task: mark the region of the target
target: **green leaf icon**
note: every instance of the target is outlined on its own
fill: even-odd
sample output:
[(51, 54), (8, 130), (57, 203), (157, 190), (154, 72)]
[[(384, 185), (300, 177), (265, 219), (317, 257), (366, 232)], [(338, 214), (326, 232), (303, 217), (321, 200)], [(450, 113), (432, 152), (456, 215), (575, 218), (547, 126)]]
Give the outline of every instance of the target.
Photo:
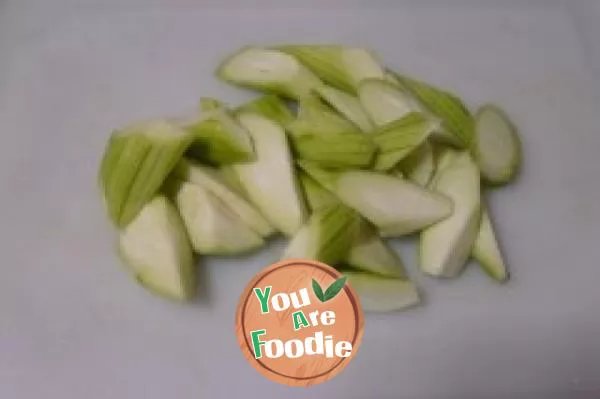
[(326, 301), (324, 299), (324, 294), (322, 289), (318, 282), (314, 279), (312, 279), (312, 287), (315, 294), (320, 301), (322, 302)]
[(324, 302), (334, 298), (343, 288), (345, 284), (347, 277), (343, 276), (330, 285), (325, 292), (324, 297)]
[(344, 276), (338, 279), (330, 285), (324, 293), (321, 287), (318, 282), (314, 279), (312, 279), (312, 287), (314, 292), (317, 297), (321, 302), (325, 302), (330, 300), (334, 298), (343, 288), (345, 284), (347, 277)]

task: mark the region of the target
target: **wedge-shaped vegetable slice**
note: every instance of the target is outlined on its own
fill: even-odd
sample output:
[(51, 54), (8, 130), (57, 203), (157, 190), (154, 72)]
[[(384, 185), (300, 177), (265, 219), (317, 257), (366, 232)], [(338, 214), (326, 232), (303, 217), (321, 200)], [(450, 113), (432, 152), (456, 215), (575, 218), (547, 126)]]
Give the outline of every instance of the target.
[(323, 102), (316, 95), (311, 95), (301, 99), (298, 104), (298, 112), (297, 119), (285, 127), (293, 134), (298, 135), (307, 133), (332, 135), (337, 133), (352, 132), (361, 133), (359, 129), (351, 122), (337, 113)]
[(447, 217), (452, 213), (453, 206), (451, 201), (444, 195), (430, 191), (410, 182), (402, 180), (396, 177), (381, 173), (357, 170), (343, 171), (325, 170), (303, 161), (297, 162), (309, 175), (326, 188), (333, 192), (342, 202), (356, 210), (372, 223), (379, 229), (382, 236), (399, 236), (413, 233)]
[(376, 126), (383, 126), (400, 119), (411, 113), (416, 112), (424, 114), (429, 120), (435, 123), (440, 123), (440, 120), (425, 109), (411, 94), (404, 91), (385, 80), (379, 79), (368, 79), (361, 82), (359, 87), (358, 94), (361, 104), (367, 114)]
[(187, 182), (181, 182), (175, 190), (173, 197), (187, 230), (194, 251), (201, 254), (220, 255), (230, 255), (244, 253), (257, 249), (263, 245), (264, 241), (260, 235), (249, 227), (239, 216), (231, 211), (224, 202), (215, 196), (203, 186)]
[(218, 68), (217, 75), (222, 79), (231, 83), (241, 86), (278, 94), (292, 98), (300, 98), (308, 94), (322, 83), (314, 74), (294, 57), (278, 50), (253, 47), (244, 47), (224, 61)]
[(209, 114), (201, 115), (182, 122), (181, 126), (193, 135), (194, 140), (188, 152), (189, 155), (201, 161), (216, 165), (253, 161), (255, 157), (252, 141), (246, 129), (239, 125), (229, 112), (223, 108), (210, 108)]
[(400, 119), (392, 122), (378, 129), (369, 136), (377, 146), (379, 150), (373, 169), (381, 171), (389, 170), (395, 166), (423, 143), (435, 129), (437, 126), (427, 119), (420, 113), (411, 112)]
[[(101, 161), (99, 177), (99, 185), (104, 205), (109, 216), (113, 222), (118, 225), (119, 221), (121, 208), (127, 196), (129, 187), (134, 179), (138, 169), (139, 164), (142, 162), (150, 148), (150, 143), (141, 135), (137, 135), (130, 137), (124, 134), (117, 132), (113, 132), (105, 148), (104, 154)], [(116, 174), (112, 173), (120, 166), (121, 170)]]
[(405, 174), (408, 179), (421, 186), (426, 187), (435, 172), (436, 167), (434, 157), (432, 145), (427, 141), (426, 141), (401, 161), (399, 167)]
[(364, 167), (370, 165), (374, 157), (376, 148), (372, 140), (351, 123), (336, 113), (315, 97), (306, 97), (300, 101), (299, 106), (298, 119), (287, 126), (295, 152), (298, 158), (308, 160), (324, 167)]
[(353, 95), (328, 85), (324, 85), (315, 89), (319, 96), (333, 108), (351, 122), (355, 124), (358, 128), (364, 132), (368, 132), (374, 129), (374, 126), (367, 114), (362, 107), (359, 99)]
[(354, 242), (344, 263), (356, 269), (367, 272), (394, 278), (406, 278), (403, 264), (398, 254), (393, 250), (389, 246), (379, 235), (376, 229), (367, 222), (363, 220), (360, 225), (359, 233)]
[(338, 114), (324, 103), (318, 97), (310, 95), (299, 101), (297, 118), (285, 127), (289, 132), (292, 137), (297, 137), (314, 135), (319, 136), (334, 136), (338, 134), (344, 134), (353, 133), (363, 137), (365, 135), (352, 123)]
[(329, 135), (322, 135), (308, 134), (291, 137), (291, 139), (294, 151), (298, 158), (306, 160), (323, 167), (330, 168), (367, 167), (371, 164), (375, 155), (376, 149), (375, 145), (370, 138), (360, 133), (352, 132)]
[(496, 106), (491, 105), (487, 105), (480, 108), (475, 117), (475, 130), (476, 136), (472, 147), (475, 158), (481, 171), (482, 178), (486, 181), (493, 184), (504, 184), (508, 182), (516, 175), (520, 163), (521, 153), (521, 149), (520, 140), (515, 127), (504, 112)]
[(385, 73), (379, 62), (373, 53), (363, 48), (339, 46), (335, 45), (287, 45), (285, 46), (279, 46), (278, 49), (296, 57), (305, 65), (313, 71), (317, 76), (330, 85), (349, 92), (355, 92), (360, 81), (369, 78), (383, 78)]
[(232, 165), (249, 198), (272, 226), (287, 235), (293, 235), (305, 221), (305, 208), (300, 187), (297, 180), (284, 129), (277, 123), (256, 113), (246, 112), (239, 114), (238, 121), (248, 130), (254, 142), (257, 160), (251, 163)]
[(266, 94), (239, 107), (236, 111), (236, 113), (245, 112), (254, 112), (273, 120), (279, 124), (285, 127), (295, 119), (294, 116), (286, 104), (279, 96), (272, 94)]
[(131, 223), (120, 231), (119, 240), (119, 255), (128, 266), (138, 282), (150, 291), (165, 297), (181, 301), (191, 298), (195, 292), (196, 286), (196, 272), (193, 262), (193, 256), (185, 229), (175, 207), (163, 196), (157, 196), (146, 204)]
[[(113, 133), (110, 137), (105, 149), (100, 165), (100, 169), (98, 177), (98, 183), (104, 200), (106, 199), (107, 183), (110, 179), (110, 176), (116, 165), (120, 160), (123, 150), (127, 147), (128, 139), (125, 135)], [(143, 156), (143, 152), (147, 151), (147, 148), (143, 148), (142, 154), (139, 157)]]
[(443, 121), (442, 127), (438, 136), (440, 139), (449, 141), (453, 144), (465, 147), (469, 147), (473, 138), (473, 118), (466, 106), (461, 99), (453, 94), (435, 87), (426, 83), (408, 77), (404, 75), (394, 74), (399, 82), (402, 89), (411, 94), (419, 101), (422, 106)]
[(264, 217), (247, 201), (237, 193), (228, 187), (219, 170), (184, 159), (178, 163), (174, 171), (174, 175), (183, 180), (189, 181), (203, 187), (220, 200), (249, 227), (261, 236), (266, 237), (273, 233), (274, 229)]
[(167, 120), (155, 120), (133, 124), (114, 132), (107, 146), (100, 168), (100, 182), (105, 204), (111, 219), (118, 227), (124, 227), (135, 218), (144, 205), (154, 196), (172, 169), (190, 144), (191, 136), (186, 132)]
[(339, 200), (328, 190), (322, 186), (306, 173), (301, 170), (297, 170), (297, 174), (301, 185), (305, 195), (306, 203), (311, 212), (315, 212), (321, 208), (337, 204), (339, 204)]
[(363, 310), (369, 312), (385, 312), (398, 311), (420, 304), (419, 294), (414, 284), (407, 280), (384, 277), (366, 273), (348, 271), (343, 273), (347, 278), (347, 282), (354, 290), (358, 296)]
[(289, 243), (282, 258), (309, 259), (317, 260), (329, 264), (336, 264), (346, 258), (349, 250), (357, 235), (361, 217), (353, 210), (341, 204), (318, 209), (296, 233)]
[(484, 206), (482, 212), (481, 221), (478, 233), (472, 251), (473, 258), (476, 259), (486, 273), (495, 280), (502, 282), (508, 280), (509, 274), (505, 265), (495, 234), (490, 217)]
[(481, 212), (480, 195), (480, 178), (478, 169), (468, 152), (461, 152), (447, 168), (439, 169), (434, 178), (432, 187), (451, 198), (454, 203), (454, 210), (451, 216), (437, 223), (421, 232), (420, 243), (420, 265), (422, 270), (431, 275), (445, 277), (453, 277), (459, 274), (464, 267), (471, 251), (479, 229)]

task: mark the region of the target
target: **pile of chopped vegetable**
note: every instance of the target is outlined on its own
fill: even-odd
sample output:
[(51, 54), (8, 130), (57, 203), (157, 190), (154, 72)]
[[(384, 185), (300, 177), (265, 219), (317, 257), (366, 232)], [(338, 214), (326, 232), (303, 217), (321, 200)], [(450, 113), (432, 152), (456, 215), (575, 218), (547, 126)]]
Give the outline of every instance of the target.
[(282, 258), (316, 259), (340, 269), (358, 294), (365, 310), (380, 311), (400, 310), (419, 303), (418, 289), (408, 278), (399, 254), (390, 248), (386, 239), (418, 234), (420, 269), (429, 275), (448, 278), (458, 276), (472, 257), (495, 281), (504, 282), (509, 276), (482, 193), (484, 188), (506, 184), (516, 177), (521, 155), (517, 131), (504, 112), (494, 105), (484, 105), (473, 115), (459, 97), (444, 90), (385, 68), (373, 53), (363, 48), (315, 45), (287, 45), (268, 48), (244, 47), (220, 64), (216, 75), (232, 84), (265, 92), (262, 96), (235, 108), (211, 98), (201, 98), (197, 116), (184, 118), (166, 118), (136, 123), (112, 132), (100, 166), (99, 181), (107, 213), (119, 232), (119, 253), (137, 281), (152, 292), (180, 301), (194, 297), (197, 281), (193, 255), (242, 255), (264, 247), (270, 237), (279, 233), (290, 238)]

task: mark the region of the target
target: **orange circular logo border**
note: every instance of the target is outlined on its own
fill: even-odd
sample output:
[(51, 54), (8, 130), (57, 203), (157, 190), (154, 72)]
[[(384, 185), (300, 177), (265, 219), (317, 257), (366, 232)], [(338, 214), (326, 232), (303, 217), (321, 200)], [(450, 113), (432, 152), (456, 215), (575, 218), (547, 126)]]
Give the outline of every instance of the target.
[(354, 328), (352, 340), (352, 351), (350, 356), (339, 359), (332, 367), (317, 374), (305, 377), (291, 376), (273, 369), (260, 360), (255, 358), (249, 338), (248, 331), (245, 324), (246, 318), (245, 310), (256, 286), (265, 278), (273, 273), (290, 266), (306, 266), (318, 269), (336, 280), (343, 275), (330, 266), (318, 261), (303, 259), (286, 259), (270, 265), (259, 272), (246, 286), (240, 298), (236, 313), (236, 336), (243, 354), (253, 367), (269, 380), (292, 386), (308, 386), (326, 381), (339, 374), (354, 357), (358, 351), (364, 332), (364, 317), (358, 297), (350, 285), (344, 284), (343, 291), (352, 305), (354, 317)]

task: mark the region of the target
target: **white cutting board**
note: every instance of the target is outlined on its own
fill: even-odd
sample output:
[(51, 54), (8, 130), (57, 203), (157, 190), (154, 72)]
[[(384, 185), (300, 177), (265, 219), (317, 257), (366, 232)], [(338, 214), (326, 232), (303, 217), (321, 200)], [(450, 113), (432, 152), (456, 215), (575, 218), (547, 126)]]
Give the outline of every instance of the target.
[[(231, 398), (567, 398), (600, 397), (600, 108), (593, 85), (600, 80), (598, 53), (593, 47), (600, 7), (592, 1), (564, 7), (561, 2), (408, 2), (376, 1), (335, 6), (339, 1), (224, 3), (208, 6), (192, 1), (0, 1), (0, 336), (0, 399)], [(284, 242), (277, 241), (255, 257), (238, 260), (203, 259), (203, 298), (188, 306), (174, 305), (146, 293), (127, 277), (113, 251), (115, 236), (100, 206), (96, 184), (98, 162), (111, 129), (145, 117), (179, 114), (195, 108), (199, 96), (215, 96), (234, 103), (250, 97), (247, 93), (218, 82), (211, 74), (220, 59), (243, 44), (339, 42), (373, 47), (391, 67), (458, 91), (472, 107), (487, 101), (501, 104), (520, 126), (525, 158), (523, 173), (516, 184), (490, 193), (491, 205), (513, 278), (505, 287), (492, 283), (472, 264), (460, 279), (446, 282), (423, 277), (417, 272), (414, 246), (401, 244), (402, 256), (425, 295), (425, 305), (403, 313), (367, 316), (364, 340), (355, 360), (334, 380), (309, 389), (293, 389), (267, 381), (246, 363), (234, 337), (234, 313), (241, 290), (257, 271), (277, 258)]]

